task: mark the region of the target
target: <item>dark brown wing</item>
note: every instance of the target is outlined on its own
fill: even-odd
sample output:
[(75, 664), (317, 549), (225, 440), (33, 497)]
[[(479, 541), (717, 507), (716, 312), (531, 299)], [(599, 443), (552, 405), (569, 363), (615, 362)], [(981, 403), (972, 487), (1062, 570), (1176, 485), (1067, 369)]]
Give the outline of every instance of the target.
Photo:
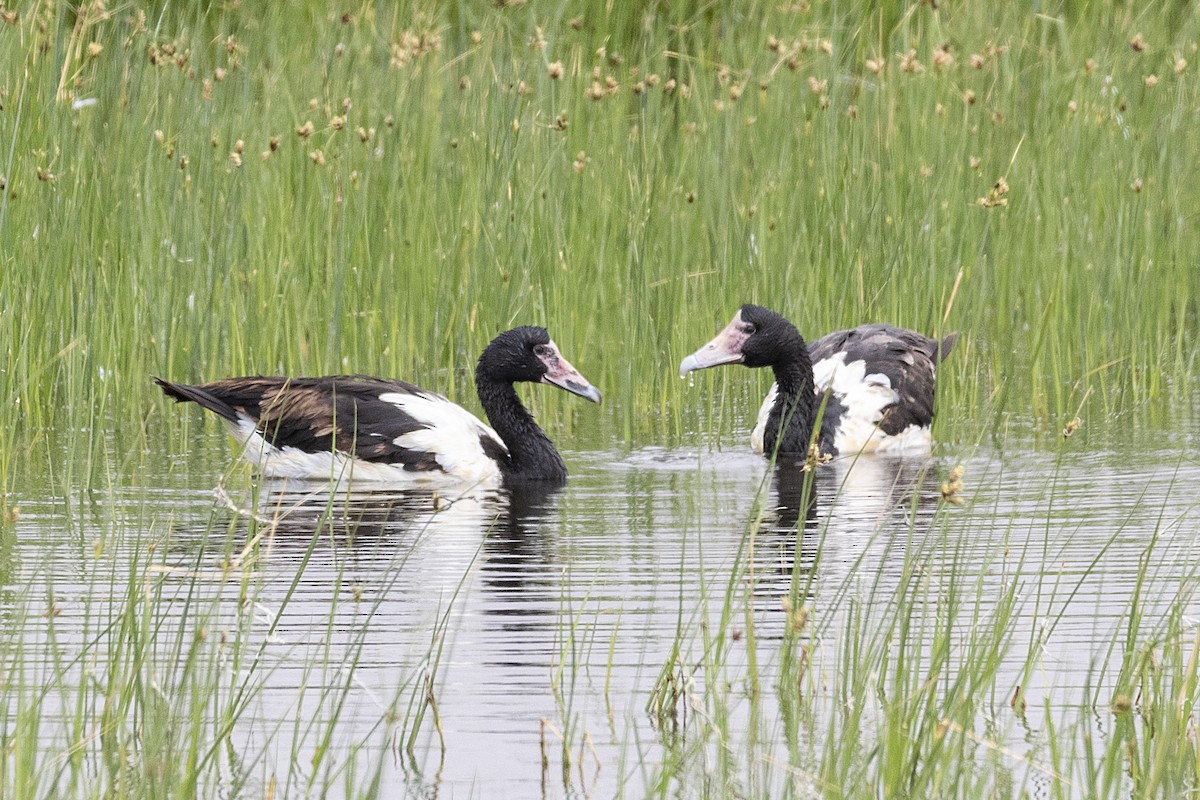
[[(292, 447), (311, 453), (339, 450), (369, 462), (400, 464), (411, 470), (441, 470), (433, 452), (399, 445), (397, 438), (431, 426), (401, 408), (398, 404), (380, 399), (384, 395), (414, 395), (428, 402), (453, 405), (448, 399), (405, 382), (355, 375), (312, 378), (252, 377), (234, 378), (192, 386), (156, 380), (166, 393), (179, 401), (192, 401), (236, 424), (246, 419), (253, 422), (266, 441), (277, 447)], [(507, 456), (502, 444), (481, 433), (479, 443), (489, 455)], [(468, 413), (454, 406), (456, 412)], [(482, 431), (490, 430), (478, 423)]]
[(864, 361), (866, 374), (882, 374), (887, 376), (898, 396), (897, 402), (885, 409), (879, 427), (885, 434), (894, 435), (906, 429), (909, 425), (928, 426), (933, 421), (936, 365), (951, 351), (958, 333), (952, 333), (939, 341), (910, 330), (883, 324), (868, 324), (853, 329), (834, 332), (810, 344), (809, 355), (814, 364), (844, 352), (846, 364)]

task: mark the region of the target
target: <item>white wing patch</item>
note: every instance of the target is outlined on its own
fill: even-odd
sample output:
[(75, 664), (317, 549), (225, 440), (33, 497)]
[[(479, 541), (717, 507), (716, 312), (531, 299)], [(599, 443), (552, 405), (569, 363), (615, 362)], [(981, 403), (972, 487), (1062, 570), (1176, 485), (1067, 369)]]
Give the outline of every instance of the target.
[[(843, 456), (874, 452), (902, 455), (916, 455), (929, 453), (932, 444), (930, 427), (911, 425), (897, 434), (887, 436), (877, 428), (885, 409), (900, 401), (887, 376), (880, 373), (867, 374), (865, 361), (859, 360), (846, 364), (846, 352), (839, 352), (814, 364), (814, 390), (820, 399), (828, 389), (846, 408), (839, 421), (833, 443), (838, 453)], [(778, 385), (773, 383), (759, 411), (756, 423), (751, 435), (753, 451), (763, 455), (765, 427), (778, 395)]]
[(899, 397), (887, 376), (880, 373), (866, 374), (866, 362), (860, 359), (846, 364), (846, 352), (839, 352), (814, 365), (815, 390), (820, 393), (830, 390), (846, 408), (835, 432), (834, 445), (840, 455), (876, 451), (888, 437), (877, 429), (882, 418), (884, 409), (898, 401)]
[(445, 472), (435, 470), (417, 471), (406, 470), (403, 465), (364, 461), (342, 452), (308, 452), (291, 446), (277, 447), (265, 440), (252, 418), (241, 414), (237, 423), (230, 423), (229, 427), (242, 446), (242, 457), (256, 466), (263, 475), (274, 478), (397, 483), (443, 483), (447, 482), (492, 483), (500, 478), (499, 465), (485, 454), (480, 444), (479, 435), (491, 436), (507, 452), (497, 434), (464, 409), (437, 395), (389, 393), (379, 398), (402, 409), (424, 423), (439, 426), (437, 430), (424, 430), (398, 437), (397, 445), (432, 453)]
[(494, 430), (465, 409), (440, 395), (419, 393), (397, 393), (380, 394), (380, 400), (394, 405), (428, 427), (399, 436), (393, 441), (397, 446), (431, 453), (445, 472), (453, 474), (465, 480), (480, 480), (499, 475), (499, 468), (495, 461), (484, 452), (480, 442), (481, 436), (489, 437), (506, 453), (507, 448)]

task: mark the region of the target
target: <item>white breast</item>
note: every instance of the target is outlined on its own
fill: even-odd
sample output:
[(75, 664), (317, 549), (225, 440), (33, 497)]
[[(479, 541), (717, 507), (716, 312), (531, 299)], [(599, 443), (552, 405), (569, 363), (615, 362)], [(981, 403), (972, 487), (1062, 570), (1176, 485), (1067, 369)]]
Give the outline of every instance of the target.
[[(927, 426), (911, 425), (896, 435), (884, 435), (878, 427), (885, 409), (899, 401), (899, 395), (892, 387), (890, 378), (881, 373), (866, 373), (866, 363), (860, 359), (846, 364), (846, 352), (839, 352), (813, 365), (815, 393), (822, 398), (827, 390), (845, 407), (834, 434), (834, 446), (842, 456), (873, 452), (914, 455), (929, 452), (931, 448), (931, 433)], [(779, 388), (773, 383), (760, 409), (751, 439), (753, 450), (761, 455), (764, 451), (764, 436), (767, 420), (777, 398)]]

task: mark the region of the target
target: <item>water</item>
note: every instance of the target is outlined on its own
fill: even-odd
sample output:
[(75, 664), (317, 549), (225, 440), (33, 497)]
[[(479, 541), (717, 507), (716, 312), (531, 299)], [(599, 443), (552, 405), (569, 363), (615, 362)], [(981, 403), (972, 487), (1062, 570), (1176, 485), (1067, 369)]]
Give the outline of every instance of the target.
[[(128, 607), (147, 627), (146, 670), (175, 709), (199, 708), (201, 741), (215, 741), (211, 719), (244, 701), (210, 776), (249, 795), (355, 794), (377, 775), (386, 796), (471, 797), (642, 797), (661, 773), (714, 769), (720, 753), (708, 725), (719, 715), (737, 753), (750, 753), (746, 779), (772, 792), (795, 778), (795, 752), (819, 754), (824, 723), (802, 724), (790, 761), (786, 721), (774, 694), (793, 609), (809, 608), (802, 639), (818, 677), (814, 713), (821, 720), (835, 708), (847, 629), (871, 630), (896, 613), (896, 597), (915, 602), (933, 633), (942, 619), (965, 654), (970, 631), (1016, 593), (1006, 655), (984, 702), (988, 726), (1014, 771), (1034, 773), (1046, 757), (1046, 721), (1076, 720), (1109, 705), (1122, 653), (1115, 649), (1136, 591), (1146, 619), (1160, 618), (1176, 603), (1197, 614), (1194, 556), (1200, 512), (1190, 488), (1200, 482), (1192, 431), (1153, 446), (1039, 452), (1032, 445), (923, 460), (870, 459), (820, 468), (810, 508), (801, 471), (774, 473), (736, 442), (720, 449), (563, 450), (573, 480), (559, 491), (399, 492), (328, 493), (320, 488), (251, 483), (237, 472), (214, 493), (227, 446), (214, 426), (174, 466), (150, 464), (102, 490), (16, 498), (22, 512), (5, 547), (4, 602), (9, 641), (28, 685), (47, 685), (39, 735), (46, 753), (61, 752), (88, 681), (103, 681), (117, 657), (112, 630)], [(954, 465), (962, 462), (961, 506), (942, 500)], [(969, 607), (952, 617), (940, 605), (957, 596)], [(1009, 704), (1018, 685), (1028, 706), (1022, 717)], [(200, 666), (184, 670), (188, 652), (201, 653)], [(751, 703), (756, 682), (767, 699)]]

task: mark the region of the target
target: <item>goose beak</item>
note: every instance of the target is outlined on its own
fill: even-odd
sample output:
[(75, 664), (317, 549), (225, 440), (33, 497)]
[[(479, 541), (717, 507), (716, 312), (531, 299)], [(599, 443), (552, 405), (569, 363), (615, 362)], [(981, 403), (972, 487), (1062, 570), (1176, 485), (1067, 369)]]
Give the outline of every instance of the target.
[(556, 346), (551, 343), (554, 353), (543, 361), (547, 367), (547, 373), (542, 377), (541, 382), (559, 387), (571, 393), (585, 398), (597, 404), (601, 403), (601, 394), (587, 379), (560, 354)]
[(740, 309), (730, 323), (708, 343), (684, 359), (680, 365), (680, 378), (693, 371), (743, 361), (742, 347), (749, 336), (743, 329)]

